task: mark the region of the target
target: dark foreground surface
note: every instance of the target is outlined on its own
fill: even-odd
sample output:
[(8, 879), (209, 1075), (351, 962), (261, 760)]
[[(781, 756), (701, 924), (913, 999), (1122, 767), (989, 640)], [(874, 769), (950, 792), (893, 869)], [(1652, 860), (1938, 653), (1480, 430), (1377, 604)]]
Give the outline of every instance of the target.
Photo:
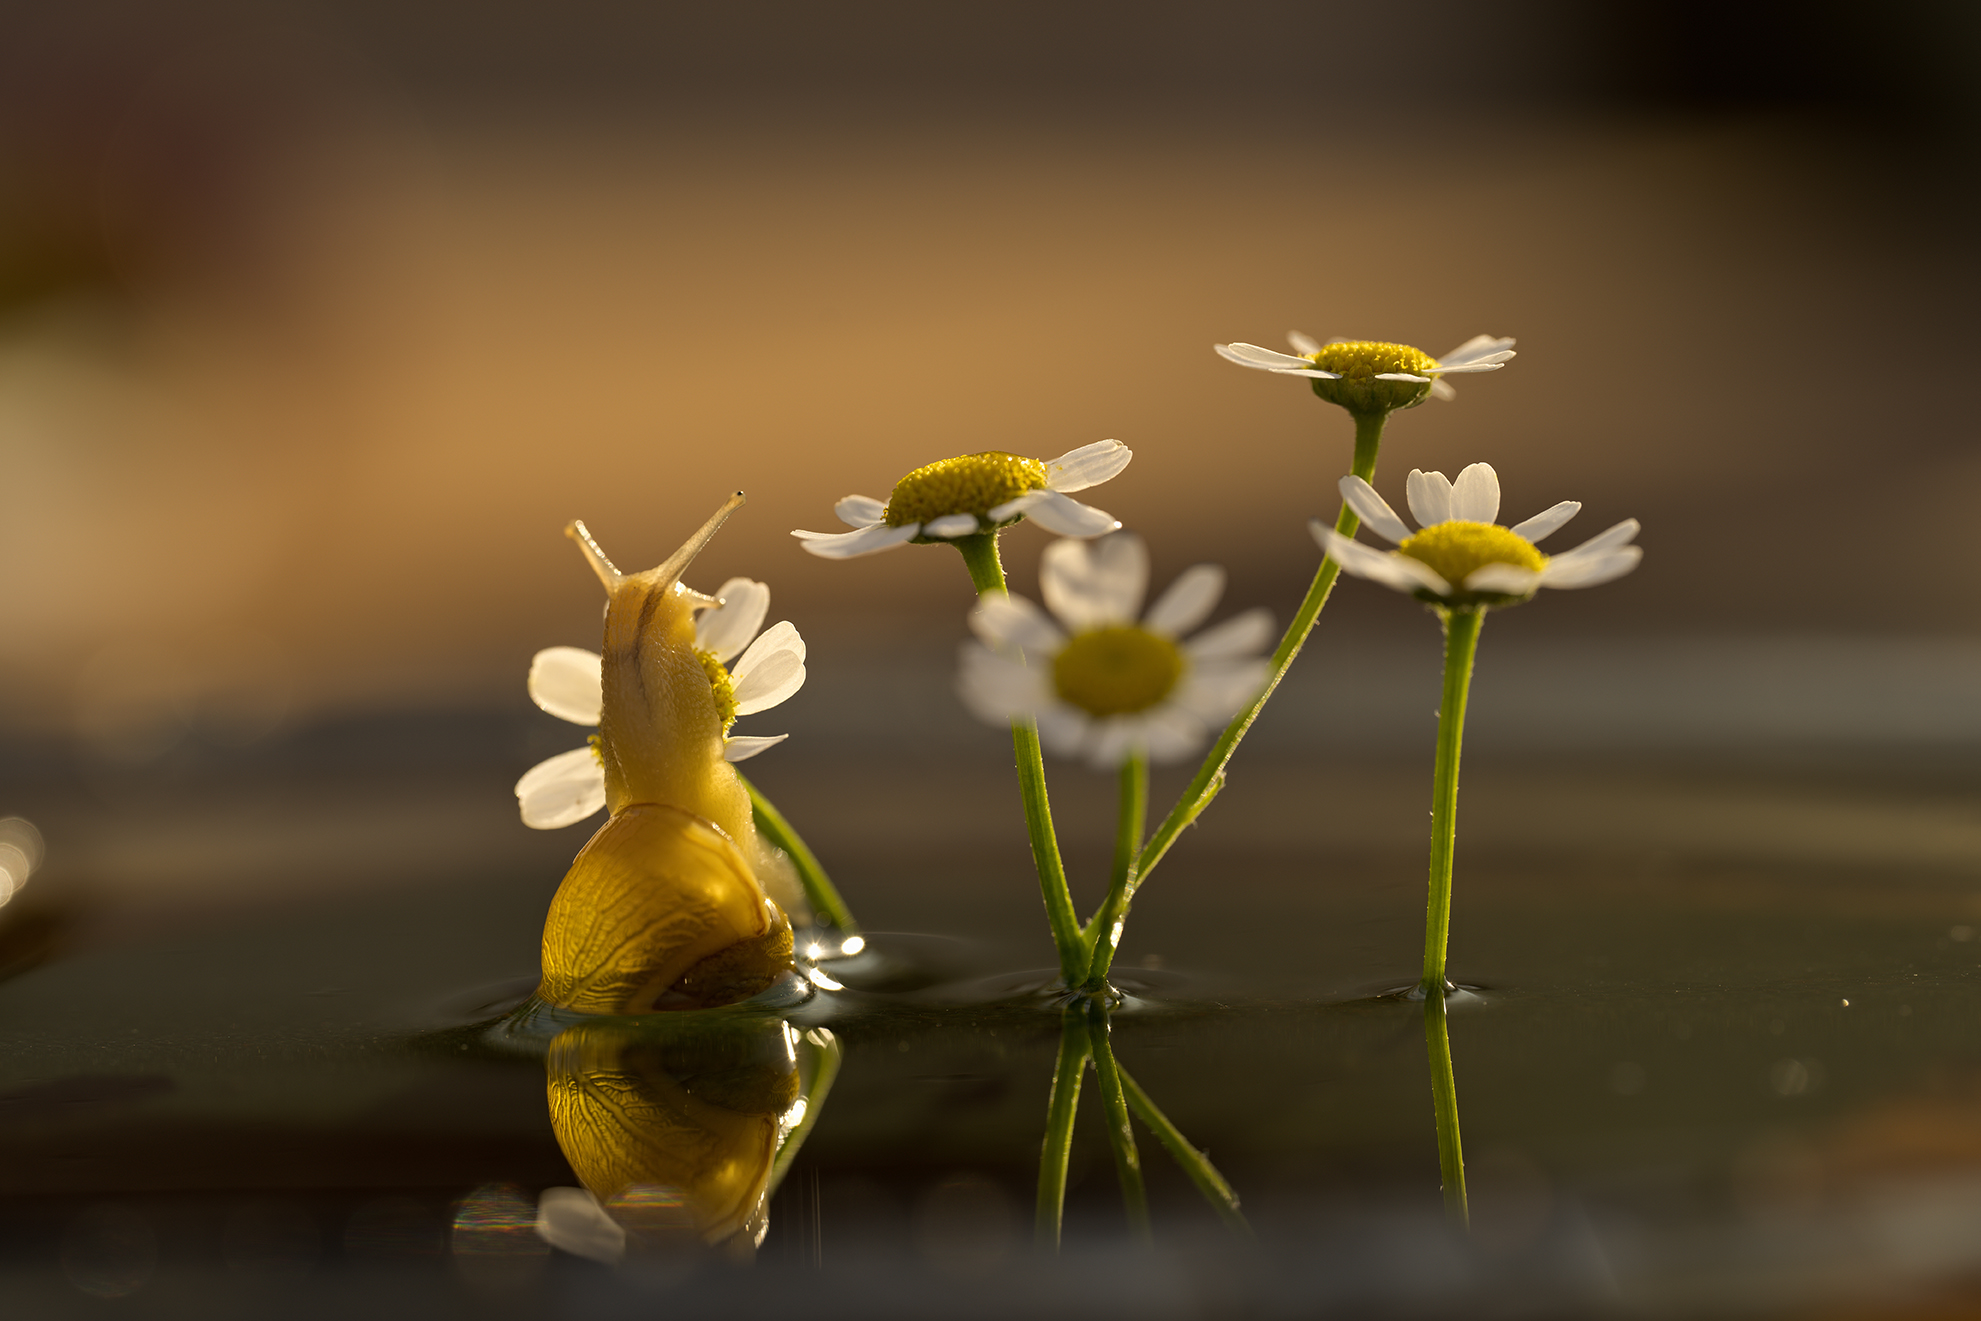
[[(1113, 1019), (1117, 1058), (1238, 1189), (1254, 1236), (1234, 1236), (1144, 1133), (1156, 1250), (1130, 1240), (1091, 1085), (1075, 1132), (1064, 1254), (1032, 1251), (1031, 1207), (1059, 1018), (1036, 990), (1050, 953), (995, 735), (940, 780), (899, 759), (768, 758), (759, 779), (813, 838), (871, 933), (875, 953), (794, 1015), (839, 1040), (844, 1064), (771, 1208), (761, 1250), (672, 1257), (616, 1269), (553, 1251), (529, 1229), (539, 1191), (576, 1182), (547, 1119), (544, 1063), (478, 1027), (530, 987), (543, 908), (585, 827), (544, 837), (514, 825), (505, 786), (549, 734), (538, 724), (457, 716), (327, 729), (254, 753), (188, 754), (135, 771), (62, 760), (14, 764), (7, 805), (43, 826), (49, 863), (0, 918), (0, 1303), (9, 1315), (752, 1315), (1180, 1317), (1350, 1315), (1941, 1315), (1981, 1301), (1981, 828), (1970, 761), (1950, 753), (1477, 756), (1467, 765), (1452, 971), (1477, 990), (1448, 1019), (1473, 1206), (1469, 1237), (1445, 1225), (1421, 1010), (1380, 993), (1412, 980), (1420, 946), (1424, 769), (1411, 759), (1257, 757), (1141, 896), (1119, 968), (1130, 1001)], [(1065, 770), (1055, 787), (1083, 903), (1102, 872), (1107, 785)]]

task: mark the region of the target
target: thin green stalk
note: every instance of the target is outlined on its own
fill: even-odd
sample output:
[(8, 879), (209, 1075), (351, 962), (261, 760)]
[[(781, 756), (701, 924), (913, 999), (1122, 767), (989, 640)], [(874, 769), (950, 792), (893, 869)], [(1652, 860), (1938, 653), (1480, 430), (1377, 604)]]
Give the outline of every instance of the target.
[(1042, 1146), (1035, 1223), (1035, 1237), (1038, 1248), (1056, 1251), (1060, 1243), (1069, 1156), (1079, 1096), (1090, 1048), (1082, 1011), (1077, 1005), (1063, 1011), (1061, 1041), (1049, 1099), (1047, 1128)]
[(816, 857), (791, 825), (751, 781), (737, 771), (737, 777), (749, 794), (757, 830), (790, 857), (797, 871), (808, 902), (816, 915), (846, 935), (856, 934), (859, 926)]
[(1204, 1153), (1195, 1148), (1151, 1100), (1126, 1071), (1116, 1066), (1128, 1106), (1176, 1161), (1227, 1226), (1249, 1235), (1251, 1228), (1239, 1210), (1239, 1197)]
[[(1065, 984), (1074, 988), (1084, 978), (1091, 956), (1075, 912), (1052, 820), (1037, 727), (1030, 719), (1012, 722), (1013, 741), (1022, 800), (1035, 864)], [(951, 543), (962, 553), (978, 595), (1008, 591), (998, 552), (996, 532), (964, 536)]]
[(774, 1158), (769, 1185), (774, 1190), (778, 1187), (816, 1122), (842, 1063), (842, 1050), (835, 1036), (825, 1028), (813, 1028), (804, 1033), (818, 1051), (815, 1069), (810, 1083), (805, 1089), (806, 1109), (798, 1123), (781, 1142)]
[[(1330, 558), (1324, 558), (1306, 595), (1273, 654), (1270, 677), (1261, 693), (1232, 719), (1206, 757), (1185, 791), (1141, 851), (1135, 886), (1146, 880), (1179, 834), (1197, 818), (1223, 786), (1225, 769), (1236, 749), (1287, 672), (1309, 634), (1339, 574), (1339, 566)], [(1387, 414), (1356, 414), (1352, 473), (1368, 481), (1373, 479)], [(1336, 532), (1351, 537), (1359, 526), (1359, 519), (1344, 503), (1334, 524)]]
[(1424, 1003), (1424, 1021), (1432, 1084), (1443, 1198), (1448, 1218), (1460, 1229), (1469, 1229), (1469, 1212), (1464, 1177), (1464, 1167), (1455, 1089), (1455, 1080), (1446, 1025), (1446, 1007), (1442, 994), (1426, 996)]
[(1087, 1033), (1095, 1068), (1097, 1085), (1103, 1104), (1109, 1141), (1112, 1148), (1131, 1234), (1145, 1244), (1153, 1242), (1144, 1183), (1121, 1078), (1111, 1051), (1107, 1010), (1097, 1000), (1089, 999), (1083, 1003), (1087, 1017)]
[(1134, 754), (1125, 761), (1120, 770), (1119, 809), (1115, 852), (1109, 891), (1084, 933), (1093, 950), (1082, 989), (1090, 993), (1102, 990), (1118, 946), (1128, 907), (1128, 896), (1136, 875), (1136, 865), (1146, 821), (1148, 793), (1148, 769), (1146, 755)]
[(1485, 612), (1482, 608), (1441, 610), (1445, 635), (1445, 658), (1434, 776), (1433, 825), (1421, 990), (1427, 999), (1442, 998), (1446, 985), (1446, 962), (1451, 902), (1460, 755), (1469, 686), (1477, 643)]

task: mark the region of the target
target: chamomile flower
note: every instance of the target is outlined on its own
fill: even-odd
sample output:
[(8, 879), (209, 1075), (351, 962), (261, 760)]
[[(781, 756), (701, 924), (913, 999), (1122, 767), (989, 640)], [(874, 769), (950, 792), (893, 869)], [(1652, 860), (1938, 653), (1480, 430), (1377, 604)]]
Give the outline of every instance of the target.
[[(711, 698), (723, 718), (725, 731), (736, 719), (780, 704), (796, 693), (805, 681), (805, 644), (795, 627), (786, 620), (757, 635), (770, 604), (767, 585), (741, 577), (723, 583), (715, 604), (696, 617), (696, 652), (710, 680)], [(515, 787), (524, 824), (539, 829), (555, 829), (580, 821), (604, 807), (606, 800), (604, 770), (594, 743), (550, 758), (525, 773)], [(575, 724), (597, 726), (602, 714), (602, 658), (599, 653), (560, 645), (536, 653), (527, 678), (531, 699), (544, 711)], [(731, 763), (747, 760), (789, 736), (727, 736), (723, 755)]]
[(963, 645), (958, 691), (975, 715), (994, 724), (1034, 718), (1044, 745), (1061, 755), (1082, 757), (1098, 768), (1114, 767), (1138, 752), (1159, 763), (1186, 758), (1262, 689), (1270, 664), (1260, 653), (1273, 642), (1272, 616), (1264, 609), (1249, 610), (1184, 642), (1181, 637), (1210, 616), (1224, 588), (1224, 571), (1204, 564), (1185, 571), (1138, 622), (1148, 576), (1147, 550), (1138, 536), (1123, 532), (1095, 542), (1057, 541), (1046, 547), (1040, 581), (1051, 616), (1026, 598), (994, 592), (981, 597), (969, 620), (980, 641)]
[(1515, 355), (1513, 339), (1480, 334), (1439, 359), (1409, 345), (1337, 339), (1322, 344), (1297, 331), (1287, 336), (1298, 357), (1245, 343), (1217, 344), (1214, 351), (1229, 361), (1245, 367), (1312, 378), (1316, 395), (1357, 413), (1383, 413), (1420, 404), (1428, 397), (1451, 399), (1456, 395), (1445, 375), (1496, 371)]
[(1105, 482), (1126, 468), (1133, 453), (1118, 441), (1106, 440), (1079, 448), (1047, 461), (993, 451), (942, 460), (918, 468), (899, 480), (886, 503), (865, 495), (846, 496), (834, 506), (836, 516), (856, 530), (844, 533), (793, 532), (807, 551), (822, 558), (841, 559), (882, 551), (911, 542), (947, 541), (1000, 528), (1026, 516), (1060, 537), (1096, 537), (1121, 526), (1110, 514), (1072, 499), (1069, 494)]
[(1345, 476), (1339, 486), (1344, 500), (1373, 532), (1398, 545), (1397, 552), (1378, 551), (1339, 534), (1316, 519), (1309, 523), (1315, 539), (1344, 571), (1388, 585), (1434, 604), (1458, 608), (1496, 607), (1523, 603), (1540, 587), (1581, 588), (1608, 582), (1631, 572), (1642, 559), (1642, 549), (1630, 543), (1641, 527), (1635, 519), (1626, 520), (1568, 552), (1550, 558), (1535, 545), (1567, 523), (1581, 509), (1578, 501), (1564, 501), (1510, 528), (1496, 525), (1501, 495), (1496, 471), (1487, 463), (1474, 463), (1452, 483), (1440, 472), (1411, 471), (1406, 485), (1409, 508), (1423, 529), (1413, 534), (1391, 507), (1361, 477)]

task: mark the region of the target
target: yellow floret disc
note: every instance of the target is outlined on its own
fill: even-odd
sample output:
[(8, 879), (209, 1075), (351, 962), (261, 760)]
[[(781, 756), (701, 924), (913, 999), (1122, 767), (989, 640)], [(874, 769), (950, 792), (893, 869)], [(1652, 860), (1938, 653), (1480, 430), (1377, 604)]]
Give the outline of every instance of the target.
[(893, 488), (884, 519), (889, 527), (923, 523), (943, 516), (967, 513), (981, 516), (1026, 492), (1046, 487), (1046, 465), (1036, 459), (993, 451), (941, 460), (921, 467), (904, 476)]
[(1399, 551), (1430, 566), (1457, 589), (1472, 572), (1489, 564), (1504, 563), (1535, 571), (1541, 570), (1548, 560), (1530, 541), (1504, 527), (1478, 522), (1454, 520), (1432, 525), (1402, 542)]
[(696, 648), (695, 653), (710, 681), (713, 699), (725, 734), (735, 721), (737, 714), (737, 704), (731, 676), (723, 662), (712, 652)]
[(1412, 346), (1376, 341), (1346, 341), (1327, 345), (1308, 357), (1320, 369), (1340, 374), (1341, 380), (1312, 379), (1313, 391), (1322, 398), (1357, 413), (1383, 413), (1417, 405), (1429, 396), (1430, 381), (1397, 381), (1372, 379), (1380, 374), (1405, 373), (1422, 376), (1440, 365), (1436, 359)]
[(1160, 703), (1174, 690), (1185, 669), (1185, 657), (1174, 641), (1134, 625), (1114, 625), (1076, 634), (1053, 660), (1053, 679), (1057, 693), (1065, 702), (1098, 718), (1144, 711)]

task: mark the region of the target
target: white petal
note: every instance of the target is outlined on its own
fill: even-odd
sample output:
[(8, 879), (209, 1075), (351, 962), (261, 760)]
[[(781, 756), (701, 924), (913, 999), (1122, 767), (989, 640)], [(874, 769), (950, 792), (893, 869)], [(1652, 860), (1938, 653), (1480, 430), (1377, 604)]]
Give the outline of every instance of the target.
[(1440, 364), (1449, 367), (1460, 366), (1471, 362), (1485, 360), (1500, 362), (1515, 356), (1512, 350), (1516, 341), (1511, 337), (1503, 338), (1483, 334), (1474, 337), (1440, 358)]
[(1511, 594), (1523, 594), (1531, 592), (1542, 582), (1543, 572), (1502, 562), (1484, 565), (1466, 577), (1463, 586), (1469, 590), (1499, 592)]
[(739, 736), (726, 738), (724, 748), (724, 760), (733, 764), (752, 758), (768, 748), (786, 740), (788, 735), (771, 736)]
[(1047, 490), (1035, 489), (1027, 491), (1007, 502), (992, 507), (986, 512), (985, 519), (994, 524), (1001, 524), (1029, 510), (1042, 502), (1049, 493)]
[(1384, 553), (1341, 536), (1314, 519), (1309, 527), (1316, 539), (1345, 572), (1376, 581), (1400, 591), (1413, 592), (1422, 586), (1441, 596), (1448, 596), (1451, 590), (1448, 583), (1422, 562), (1398, 553)]
[(1035, 655), (1053, 655), (1065, 642), (1065, 636), (1042, 610), (1028, 598), (1002, 593), (989, 593), (980, 599), (969, 615), (969, 624), (975, 634), (994, 650), (1024, 649)]
[(1312, 369), (1314, 364), (1307, 359), (1281, 353), (1246, 343), (1235, 342), (1228, 344), (1218, 344), (1213, 347), (1219, 355), (1238, 365), (1267, 370)]
[(1271, 663), (1263, 658), (1253, 658), (1238, 662), (1221, 662), (1195, 667), (1176, 697), (1176, 701), (1209, 723), (1223, 724), (1255, 698), (1264, 687), (1271, 673)]
[(1287, 338), (1297, 353), (1306, 356), (1310, 356), (1321, 351), (1324, 346), (1318, 341), (1300, 331), (1288, 331)]
[(1452, 519), (1452, 485), (1441, 472), (1429, 472), (1413, 469), (1407, 478), (1406, 493), (1408, 505), (1420, 526), (1429, 527)]
[(1046, 463), (1048, 489), (1065, 493), (1070, 493), (1102, 483), (1119, 474), (1133, 458), (1132, 450), (1117, 440), (1109, 439), (1080, 447)]
[(626, 1242), (626, 1232), (600, 1205), (591, 1193), (581, 1188), (552, 1187), (544, 1189), (539, 1199), (535, 1231), (551, 1246), (580, 1257), (607, 1264), (616, 1264), (624, 1257)]
[(604, 770), (592, 748), (588, 745), (548, 759), (526, 772), (515, 787), (523, 822), (534, 829), (555, 829), (581, 821), (606, 805)]
[(1486, 372), (1499, 370), (1505, 363), (1497, 361), (1481, 361), (1450, 366), (1441, 366), (1429, 369), (1430, 373), (1440, 375)]
[(801, 688), (807, 678), (804, 663), (806, 649), (802, 638), (790, 621), (781, 621), (765, 631), (737, 662), (731, 673), (737, 716), (748, 715), (782, 703)]
[(1451, 517), (1457, 520), (1491, 524), (1496, 522), (1501, 500), (1500, 484), (1495, 470), (1488, 463), (1468, 464), (1452, 487)]
[(716, 594), (720, 604), (701, 612), (695, 620), (696, 647), (711, 652), (725, 664), (742, 651), (761, 627), (768, 610), (770, 594), (766, 584), (738, 576), (724, 582)]
[(1642, 547), (1627, 545), (1591, 556), (1579, 556), (1563, 564), (1563, 557), (1552, 559), (1542, 572), (1540, 585), (1551, 588), (1578, 588), (1594, 586), (1614, 580), (1632, 571), (1642, 559)]
[(1454, 400), (1458, 396), (1455, 389), (1440, 376), (1433, 379), (1430, 397), (1446, 401)]
[(1039, 735), (1045, 748), (1059, 756), (1077, 757), (1088, 740), (1092, 722), (1084, 713), (1057, 701), (1050, 701), (1038, 710), (1036, 723)]
[(880, 524), (851, 532), (835, 534), (795, 531), (790, 534), (799, 539), (807, 552), (822, 558), (843, 559), (887, 550), (906, 543), (919, 534), (920, 524), (908, 524), (901, 527), (890, 527)]
[(1151, 631), (1173, 638), (1188, 632), (1203, 622), (1216, 607), (1226, 584), (1225, 570), (1215, 565), (1197, 565), (1186, 570), (1158, 599), (1143, 621)]
[(975, 716), (992, 724), (1004, 724), (1033, 715), (1048, 703), (1050, 696), (1043, 671), (1030, 668), (976, 643), (964, 643), (959, 653), (958, 695)]
[(1195, 663), (1206, 663), (1251, 656), (1266, 648), (1272, 641), (1274, 630), (1273, 616), (1269, 610), (1261, 607), (1251, 609), (1197, 635), (1184, 645), (1186, 653)]
[(1041, 559), (1041, 585), (1046, 604), (1069, 629), (1076, 630), (1102, 625), (1133, 623), (1140, 610), (1148, 579), (1148, 557), (1145, 545), (1134, 533), (1121, 533), (1094, 542), (1060, 541), (1048, 546)]
[(1429, 376), (1398, 372), (1396, 373), (1382, 373), (1374, 375), (1371, 379), (1415, 382), (1422, 383), (1430, 382), (1433, 378)]
[(883, 522), (885, 518), (885, 502), (865, 495), (850, 495), (835, 503), (834, 510), (836, 516), (853, 528), (859, 529)]
[(1350, 474), (1340, 479), (1338, 486), (1343, 499), (1369, 529), (1395, 544), (1400, 544), (1411, 535), (1407, 526), (1381, 496), (1361, 477)]
[(1556, 557), (1550, 562), (1597, 555), (1631, 541), (1642, 528), (1636, 519), (1628, 519), (1615, 525), (1593, 538)]
[(980, 529), (977, 516), (968, 512), (937, 517), (924, 523), (922, 527), (923, 535), (943, 539), (952, 539), (976, 533)]
[(1575, 501), (1562, 501), (1546, 510), (1512, 527), (1511, 531), (1533, 543), (1537, 543), (1562, 527), (1579, 512), (1582, 503)]
[(1112, 515), (1054, 491), (1038, 492), (1038, 499), (1026, 508), (1027, 517), (1045, 529), (1062, 537), (1087, 538), (1099, 536), (1119, 528), (1121, 524)]
[(1172, 703), (1156, 708), (1144, 717), (1139, 739), (1152, 763), (1167, 764), (1182, 760), (1197, 752), (1208, 740), (1209, 730), (1205, 721), (1193, 712), (1177, 704)]
[(1118, 768), (1132, 752), (1141, 750), (1146, 741), (1143, 735), (1142, 722), (1139, 718), (1117, 716), (1096, 721), (1091, 729), (1084, 755), (1089, 765), (1096, 769), (1105, 770)]
[(602, 693), (602, 658), (598, 653), (578, 648), (561, 646), (541, 650), (533, 657), (528, 677), (528, 691), (533, 702), (548, 713), (580, 725), (597, 725), (601, 717)]

